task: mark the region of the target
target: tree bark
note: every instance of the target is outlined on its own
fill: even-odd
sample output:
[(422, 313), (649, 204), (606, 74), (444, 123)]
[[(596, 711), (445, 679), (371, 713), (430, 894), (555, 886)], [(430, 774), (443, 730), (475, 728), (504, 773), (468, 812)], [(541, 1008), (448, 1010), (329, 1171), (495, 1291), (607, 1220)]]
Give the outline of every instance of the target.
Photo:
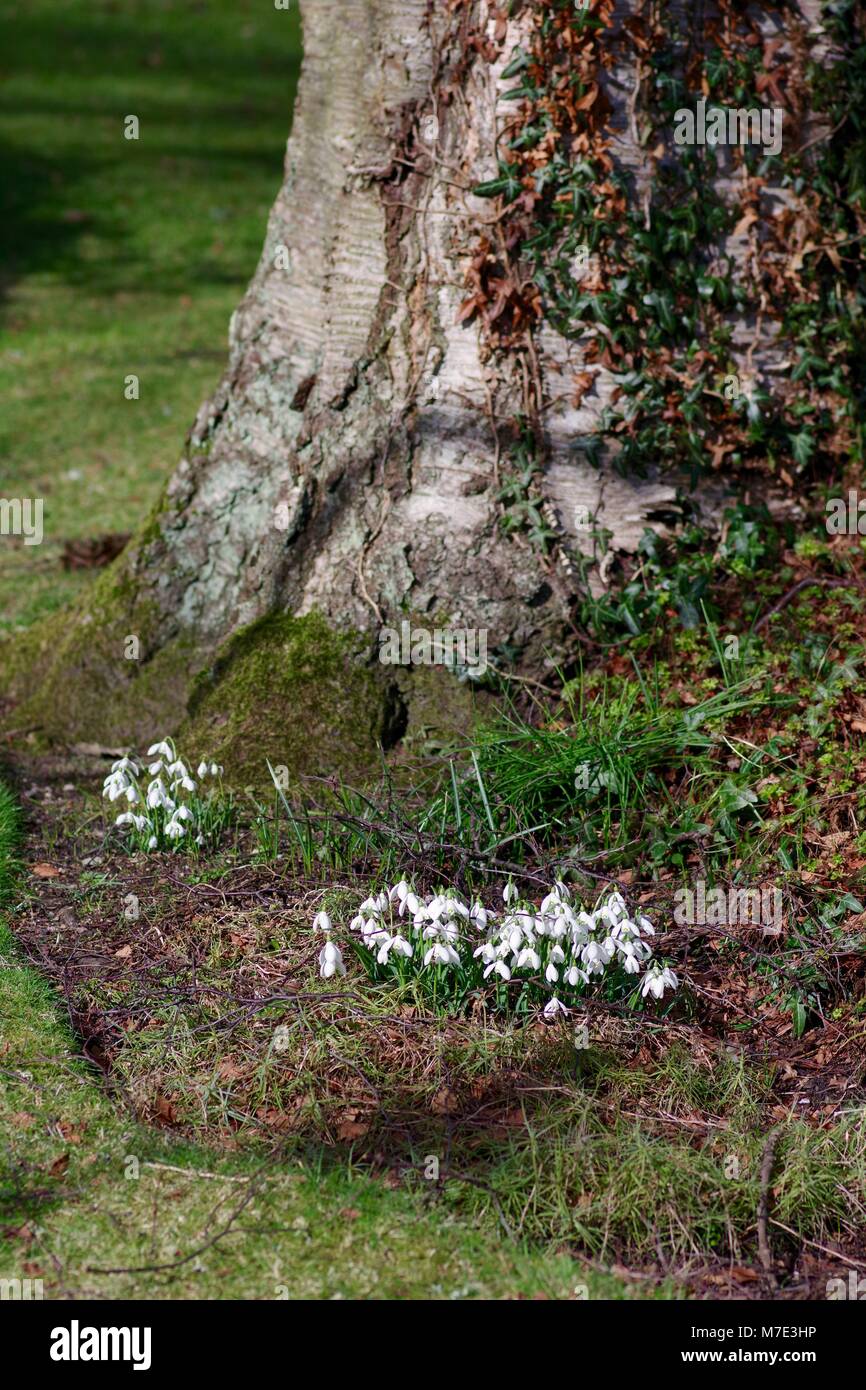
[[(405, 617), (486, 632), (488, 648), (535, 672), (573, 652), (574, 609), (584, 555), (595, 587), (605, 584), (607, 567), (585, 519), (607, 533), (607, 551), (633, 555), (645, 527), (675, 533), (685, 492), (704, 520), (716, 521), (731, 484), (723, 454), (700, 487), (693, 487), (682, 457), (645, 457), (642, 477), (616, 468), (629, 420), (611, 425), (629, 358), (592, 323), (575, 332), (547, 311), (549, 294), (536, 286), (524, 252), (535, 221), (549, 215), (521, 164), (523, 212), (514, 214), (514, 191), (494, 198), (472, 192), (495, 177), (524, 110), (520, 99), (507, 99), (515, 53), (557, 52), (563, 69), (548, 101), (575, 99), (537, 159), (538, 170), (559, 150), (571, 164), (589, 156), (624, 180), (626, 213), (651, 230), (681, 152), (654, 112), (654, 73), (645, 55), (669, 46), (671, 71), (688, 76), (715, 31), (742, 24), (771, 47), (760, 72), (783, 73), (783, 88), (764, 89), (763, 101), (786, 103), (785, 141), (821, 143), (828, 121), (810, 110), (796, 79), (808, 58), (828, 66), (841, 56), (820, 26), (821, 0), (781, 7), (592, 0), (589, 13), (599, 27), (592, 47), (580, 37), (579, 5), (483, 0), (302, 0), (304, 60), (283, 185), (272, 211), (259, 267), (230, 325), (228, 366), (215, 396), (202, 407), (156, 514), (63, 637), (52, 637), (48, 689), (70, 681), (119, 693), (139, 672), (91, 638), (97, 628), (141, 634), (152, 669), (143, 727), (164, 718), (163, 678), (180, 719), (190, 681), (231, 633), (271, 613), (322, 614), (333, 627), (368, 634), (373, 656), (378, 632)], [(788, 353), (754, 264), (757, 233), (785, 208), (795, 220), (806, 202), (772, 170), (758, 181), (730, 149), (710, 177), (728, 203), (748, 213), (719, 238), (714, 260), (729, 256), (748, 294), (727, 308), (731, 361), (744, 391), (774, 390)], [(601, 294), (616, 273), (614, 249), (605, 242), (590, 257), (586, 285)], [(523, 525), (503, 526), (503, 491), (525, 464)], [(553, 15), (561, 28), (552, 46), (541, 30)], [(616, 199), (597, 176), (594, 197)], [(120, 700), (111, 727), (124, 732)], [(72, 723), (93, 731), (89, 712)]]

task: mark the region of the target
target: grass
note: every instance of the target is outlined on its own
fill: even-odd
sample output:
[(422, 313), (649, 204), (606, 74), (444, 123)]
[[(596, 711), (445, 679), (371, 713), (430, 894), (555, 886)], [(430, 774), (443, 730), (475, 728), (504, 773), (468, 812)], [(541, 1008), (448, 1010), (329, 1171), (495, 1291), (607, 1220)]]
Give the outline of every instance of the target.
[[(301, 52), (297, 6), (286, 12), (249, 0), (29, 0), (0, 11), (0, 152), (4, 169), (0, 203), (0, 390), (4, 405), (0, 439), (5, 495), (45, 499), (45, 541), (37, 548), (0, 537), (1, 630), (23, 627), (65, 604), (91, 581), (92, 571), (60, 569), (63, 541), (134, 529), (154, 503), (182, 449), (183, 436), (224, 368), (227, 323), (257, 263), (269, 210), (279, 185)], [(123, 139), (124, 117), (133, 112), (140, 120), (140, 140)], [(123, 383), (131, 373), (140, 378), (139, 400), (125, 400)]]

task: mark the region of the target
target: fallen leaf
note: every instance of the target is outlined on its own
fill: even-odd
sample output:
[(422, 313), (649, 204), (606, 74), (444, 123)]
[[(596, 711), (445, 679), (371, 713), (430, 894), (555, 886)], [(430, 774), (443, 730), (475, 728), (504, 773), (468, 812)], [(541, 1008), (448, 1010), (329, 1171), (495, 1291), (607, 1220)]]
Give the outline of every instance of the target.
[(458, 1107), (458, 1101), (454, 1091), (447, 1087), (442, 1087), (434, 1096), (431, 1102), (431, 1108), (434, 1114), (443, 1115), (453, 1113)]
[(47, 879), (55, 878), (61, 876), (61, 870), (48, 863), (40, 862), (30, 866), (32, 874), (38, 878)]
[(116, 958), (125, 959), (129, 958), (132, 955), (133, 949), (132, 945), (126, 944), (115, 952), (114, 954)]

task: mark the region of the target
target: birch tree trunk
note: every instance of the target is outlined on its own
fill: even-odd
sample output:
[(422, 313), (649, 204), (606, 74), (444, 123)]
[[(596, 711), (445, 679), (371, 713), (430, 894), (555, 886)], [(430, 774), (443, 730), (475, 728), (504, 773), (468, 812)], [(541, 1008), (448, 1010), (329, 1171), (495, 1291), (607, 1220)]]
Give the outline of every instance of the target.
[[(688, 446), (662, 433), (636, 472), (628, 374), (640, 360), (664, 396), (656, 413), (661, 431), (689, 394), (689, 335), (677, 327), (691, 307), (659, 277), (653, 298), (610, 231), (587, 238), (586, 217), (567, 224), (567, 198), (648, 238), (668, 218), (683, 159), (709, 153), (680, 147), (658, 96), (666, 73), (694, 109), (714, 46), (751, 56), (758, 105), (784, 108), (784, 151), (820, 146), (830, 119), (811, 109), (805, 75), (809, 61), (831, 68), (843, 51), (822, 26), (819, 0), (774, 7), (657, 0), (522, 0), (302, 0), (304, 63), (281, 191), (272, 210), (260, 264), (230, 326), (228, 368), (214, 397), (203, 405), (156, 513), (81, 611), (44, 637), (33, 661), (43, 683), (36, 711), (46, 733), (106, 739), (153, 733), (182, 720), (196, 672), (218, 683), (227, 638), (268, 615), (322, 615), (332, 629), (361, 635), (352, 659), (376, 658), (378, 634), (405, 619), (486, 632), (488, 649), (532, 673), (574, 653), (574, 604), (583, 584), (604, 585), (614, 557), (634, 554), (645, 527), (675, 532), (686, 496), (705, 521), (717, 518), (730, 486), (731, 432), (748, 428), (742, 401), (727, 404), (722, 383), (730, 377), (746, 401), (777, 393), (791, 359), (780, 333), (781, 302), (802, 287), (782, 258), (781, 236), (805, 257), (815, 239), (809, 190), (783, 186), (782, 160), (757, 173), (735, 146), (716, 150), (702, 177), (735, 214), (712, 244), (670, 251), (670, 266), (700, 260), (706, 284), (693, 283), (730, 335), (724, 355), (696, 337), (707, 476), (694, 487)], [(596, 310), (619, 277), (632, 273), (639, 298), (609, 323)], [(141, 660), (124, 660), (123, 640), (140, 637)], [(736, 295), (712, 288), (729, 264)], [(530, 243), (555, 226), (541, 254)], [(575, 194), (574, 170), (583, 166), (583, 193)], [(636, 342), (649, 324), (658, 342)]]

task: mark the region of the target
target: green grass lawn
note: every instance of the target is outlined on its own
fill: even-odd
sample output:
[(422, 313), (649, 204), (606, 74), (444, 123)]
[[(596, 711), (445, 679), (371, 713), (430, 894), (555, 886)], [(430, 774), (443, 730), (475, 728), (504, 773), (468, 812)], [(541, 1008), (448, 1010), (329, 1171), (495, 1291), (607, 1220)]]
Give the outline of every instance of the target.
[[(216, 384), (225, 362), (227, 323), (256, 265), (271, 204), (279, 185), (300, 59), (299, 14), (254, 0), (5, 0), (0, 7), (0, 338), (0, 469), (2, 496), (45, 499), (45, 542), (38, 547), (0, 536), (0, 631), (25, 626), (70, 600), (92, 579), (92, 571), (64, 572), (59, 562), (64, 540), (132, 529), (141, 520), (170, 473), (199, 405)], [(140, 399), (124, 399), (124, 379), (132, 373), (140, 378)], [(133, 113), (140, 121), (139, 140), (124, 139), (124, 118)]]

